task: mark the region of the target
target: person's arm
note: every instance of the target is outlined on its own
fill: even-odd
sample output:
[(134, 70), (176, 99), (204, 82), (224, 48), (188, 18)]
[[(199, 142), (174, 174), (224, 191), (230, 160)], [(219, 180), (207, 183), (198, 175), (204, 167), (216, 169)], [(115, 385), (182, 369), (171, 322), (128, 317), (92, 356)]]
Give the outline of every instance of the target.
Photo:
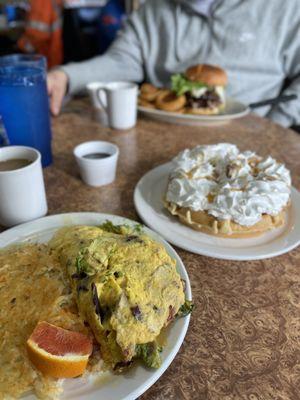
[(282, 103), (275, 106), (268, 112), (267, 117), (276, 122), (286, 127), (300, 124), (300, 49), (299, 34), (300, 14), (298, 11), (296, 18), (294, 18), (294, 24), (291, 25), (284, 44), (283, 45), (283, 50), (282, 54), (285, 74), (289, 81), (288, 86), (281, 93), (285, 95), (295, 94), (299, 97), (297, 99), (286, 103)]

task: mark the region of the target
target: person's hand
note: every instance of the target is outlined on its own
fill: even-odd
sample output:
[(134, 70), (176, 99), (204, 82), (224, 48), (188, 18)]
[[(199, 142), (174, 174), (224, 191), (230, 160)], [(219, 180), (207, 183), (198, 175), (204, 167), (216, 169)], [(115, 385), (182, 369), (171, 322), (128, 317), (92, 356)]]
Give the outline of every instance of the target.
[(55, 70), (48, 73), (47, 77), (47, 81), (48, 93), (50, 97), (50, 109), (53, 115), (56, 116), (58, 115), (61, 109), (63, 99), (67, 91), (68, 81), (68, 77), (64, 71), (60, 70)]

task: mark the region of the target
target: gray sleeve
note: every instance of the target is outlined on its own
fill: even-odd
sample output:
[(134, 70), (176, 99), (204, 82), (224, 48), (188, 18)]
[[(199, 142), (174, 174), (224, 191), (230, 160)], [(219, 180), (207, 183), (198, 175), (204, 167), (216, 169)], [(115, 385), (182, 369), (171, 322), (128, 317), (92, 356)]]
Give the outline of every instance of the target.
[[(281, 93), (286, 95), (293, 94), (297, 94), (298, 98), (289, 102), (280, 104), (275, 106), (268, 112), (267, 117), (283, 126), (288, 127), (295, 125), (300, 125), (300, 74), (298, 77), (294, 78), (288, 86)], [(300, 59), (299, 64), (300, 66)]]
[(296, 17), (291, 25), (284, 44), (282, 53), (284, 73), (289, 82), (289, 83), (281, 93), (286, 95), (295, 94), (299, 97), (297, 99), (286, 103), (282, 103), (273, 107), (267, 115), (267, 117), (280, 124), (286, 127), (300, 124), (300, 49), (299, 34), (300, 14), (298, 11)]
[(118, 80), (141, 82), (144, 77), (141, 42), (138, 30), (140, 30), (143, 25), (140, 20), (143, 17), (141, 12), (136, 12), (128, 19), (124, 27), (119, 33), (117, 38), (104, 55), (98, 56), (84, 62), (72, 63), (59, 67), (68, 75), (69, 81), (69, 93), (73, 94), (83, 89), (87, 83), (94, 81), (99, 81), (104, 82)]

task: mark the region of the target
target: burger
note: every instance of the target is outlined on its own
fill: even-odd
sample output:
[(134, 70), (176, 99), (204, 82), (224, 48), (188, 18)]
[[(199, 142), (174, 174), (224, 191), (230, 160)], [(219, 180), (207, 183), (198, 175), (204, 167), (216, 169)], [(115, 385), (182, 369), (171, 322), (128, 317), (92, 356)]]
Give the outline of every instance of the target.
[(225, 87), (227, 84), (227, 74), (221, 67), (204, 64), (199, 64), (188, 68), (183, 74), (177, 74), (172, 76), (172, 91), (176, 93), (177, 96), (185, 95), (187, 112), (194, 114), (217, 114), (225, 107)]

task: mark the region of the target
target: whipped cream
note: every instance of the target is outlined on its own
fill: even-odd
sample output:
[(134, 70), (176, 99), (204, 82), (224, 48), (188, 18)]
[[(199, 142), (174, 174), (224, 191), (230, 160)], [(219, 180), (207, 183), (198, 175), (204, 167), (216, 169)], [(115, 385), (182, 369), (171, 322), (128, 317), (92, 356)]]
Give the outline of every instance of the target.
[(264, 159), (249, 151), (240, 152), (234, 144), (221, 143), (216, 145), (198, 146), (190, 150), (186, 149), (173, 159), (173, 169), (171, 173), (166, 196), (166, 200), (181, 207), (189, 208), (194, 211), (203, 210), (221, 220), (232, 220), (241, 225), (251, 226), (260, 221), (263, 214), (276, 215), (288, 204), (290, 197), (291, 177), (286, 167), (270, 157)]
[(193, 204), (193, 209), (198, 210), (202, 210), (207, 209), (208, 205), (208, 200), (207, 196), (215, 189), (217, 185), (215, 182), (205, 179), (188, 179), (183, 176), (182, 178), (178, 177), (171, 180), (168, 188), (167, 199), (169, 201), (176, 204), (179, 204), (183, 207), (191, 207)]

